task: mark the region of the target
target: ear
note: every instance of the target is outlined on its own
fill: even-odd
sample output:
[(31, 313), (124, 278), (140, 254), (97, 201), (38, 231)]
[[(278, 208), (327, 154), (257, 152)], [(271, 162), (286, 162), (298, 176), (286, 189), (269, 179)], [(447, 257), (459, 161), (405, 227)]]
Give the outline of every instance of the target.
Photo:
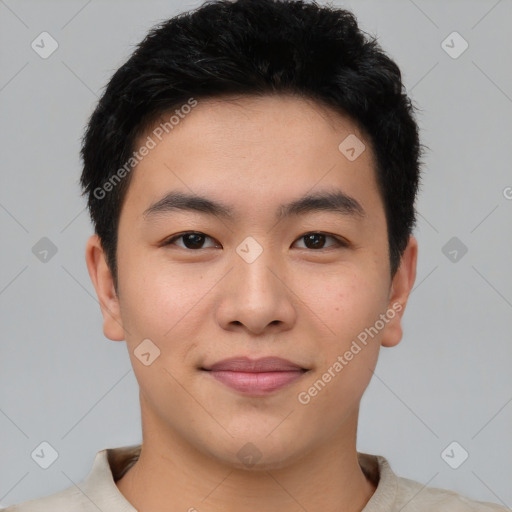
[(101, 239), (95, 234), (88, 239), (86, 246), (86, 261), (89, 274), (95, 288), (100, 305), (103, 318), (103, 331), (105, 336), (114, 341), (121, 341), (125, 339), (124, 330), (121, 319), (119, 301), (115, 289), (112, 275), (110, 269), (107, 264), (106, 257), (101, 243)]
[[(414, 284), (416, 276), (416, 272), (418, 245), (416, 238), (411, 235), (409, 239), (408, 244), (402, 256), (400, 266), (392, 280), (389, 297), (388, 311), (387, 315), (390, 319), (386, 325), (381, 340), (381, 345), (387, 347), (392, 347), (397, 345), (402, 339), (403, 333), (401, 322), (409, 295)], [(395, 312), (394, 316), (391, 319), (391, 310)]]

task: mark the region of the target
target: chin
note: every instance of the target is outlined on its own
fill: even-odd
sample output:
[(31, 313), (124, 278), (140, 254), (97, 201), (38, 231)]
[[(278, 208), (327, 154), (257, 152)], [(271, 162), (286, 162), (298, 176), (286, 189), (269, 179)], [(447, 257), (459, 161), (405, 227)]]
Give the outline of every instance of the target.
[[(261, 471), (281, 469), (290, 465), (297, 461), (307, 452), (307, 448), (302, 446), (292, 446), (288, 443), (282, 444), (278, 438), (273, 439), (266, 437), (268, 433), (268, 428), (263, 435), (253, 436), (236, 437), (228, 440), (223, 444), (217, 444), (209, 450), (209, 455), (217, 461), (238, 470), (253, 471)], [(287, 439), (294, 439), (291, 436)]]

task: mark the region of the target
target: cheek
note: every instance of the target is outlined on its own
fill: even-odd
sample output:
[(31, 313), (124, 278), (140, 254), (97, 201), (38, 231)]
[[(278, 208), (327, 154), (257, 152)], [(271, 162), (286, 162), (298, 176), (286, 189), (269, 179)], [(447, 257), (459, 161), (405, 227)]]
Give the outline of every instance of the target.
[(325, 330), (329, 337), (337, 339), (342, 343), (352, 336), (356, 336), (361, 330), (373, 324), (386, 307), (388, 290), (386, 283), (378, 269), (358, 268), (354, 266), (346, 267), (321, 277), (304, 275), (301, 277), (303, 294), (301, 298), (324, 324)]
[(340, 277), (336, 280), (332, 279), (318, 296), (322, 301), (313, 304), (316, 313), (323, 318), (328, 327), (326, 336), (317, 336), (315, 340), (316, 368), (302, 390), (301, 400), (309, 400), (308, 414), (317, 415), (323, 419), (322, 429), (329, 425), (333, 428), (348, 415), (353, 413), (370, 381), (377, 362), (380, 348), (379, 333), (375, 335), (374, 331), (368, 331), (379, 318), (380, 314), (385, 311), (387, 294), (385, 284), (354, 273), (349, 276)]
[(137, 338), (153, 338), (164, 346), (169, 346), (168, 340), (176, 336), (175, 332), (183, 332), (188, 326), (193, 325), (193, 319), (201, 309), (201, 299), (208, 291), (208, 280), (204, 279), (200, 272), (195, 272), (191, 274), (170, 264), (164, 264), (160, 261), (152, 260), (146, 256), (138, 258), (134, 257), (126, 258), (123, 262), (123, 267), (119, 267), (121, 313), (128, 332)]
[[(171, 395), (178, 404), (182, 398), (185, 406), (187, 399), (174, 377), (181, 381), (183, 369), (188, 366), (188, 355), (196, 346), (193, 341), (197, 327), (208, 315), (200, 298), (207, 292), (200, 287), (205, 280), (198, 277), (192, 280), (183, 272), (172, 271), (149, 265), (145, 268), (139, 267), (131, 279), (125, 281), (120, 302), (123, 321), (127, 331), (126, 340), (134, 370), (141, 389), (145, 394), (147, 400), (152, 401), (155, 407), (159, 403), (166, 403)], [(140, 357), (148, 351), (152, 362), (146, 366)]]

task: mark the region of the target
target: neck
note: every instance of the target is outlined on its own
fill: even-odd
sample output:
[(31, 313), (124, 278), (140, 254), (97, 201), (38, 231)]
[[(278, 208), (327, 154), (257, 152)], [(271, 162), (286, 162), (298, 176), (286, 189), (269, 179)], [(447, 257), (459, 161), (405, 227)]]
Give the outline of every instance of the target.
[(121, 493), (140, 512), (164, 512), (170, 509), (194, 512), (252, 512), (259, 509), (268, 512), (296, 511), (321, 512), (361, 512), (377, 488), (364, 474), (359, 464), (356, 450), (357, 410), (342, 429), (330, 438), (324, 440), (306, 455), (285, 466), (262, 469), (237, 469), (198, 451), (177, 434), (158, 424), (158, 420), (150, 415), (143, 415), (143, 440), (140, 458), (116, 484)]

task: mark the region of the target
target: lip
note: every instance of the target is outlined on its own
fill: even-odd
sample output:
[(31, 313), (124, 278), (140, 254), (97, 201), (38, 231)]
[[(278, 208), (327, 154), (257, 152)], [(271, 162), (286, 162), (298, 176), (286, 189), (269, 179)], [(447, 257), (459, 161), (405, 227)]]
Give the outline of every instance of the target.
[(282, 388), (298, 379), (308, 371), (308, 370), (288, 360), (277, 357), (265, 357), (257, 359), (251, 359), (247, 357), (235, 357), (220, 361), (208, 367), (201, 368), (217, 380), (227, 386), (241, 393), (256, 396), (262, 396)]
[(208, 367), (204, 367), (203, 369), (211, 371), (227, 371), (253, 373), (270, 372), (295, 371), (304, 370), (301, 366), (290, 361), (279, 357), (266, 357), (254, 359), (244, 356), (240, 356), (221, 360)]

